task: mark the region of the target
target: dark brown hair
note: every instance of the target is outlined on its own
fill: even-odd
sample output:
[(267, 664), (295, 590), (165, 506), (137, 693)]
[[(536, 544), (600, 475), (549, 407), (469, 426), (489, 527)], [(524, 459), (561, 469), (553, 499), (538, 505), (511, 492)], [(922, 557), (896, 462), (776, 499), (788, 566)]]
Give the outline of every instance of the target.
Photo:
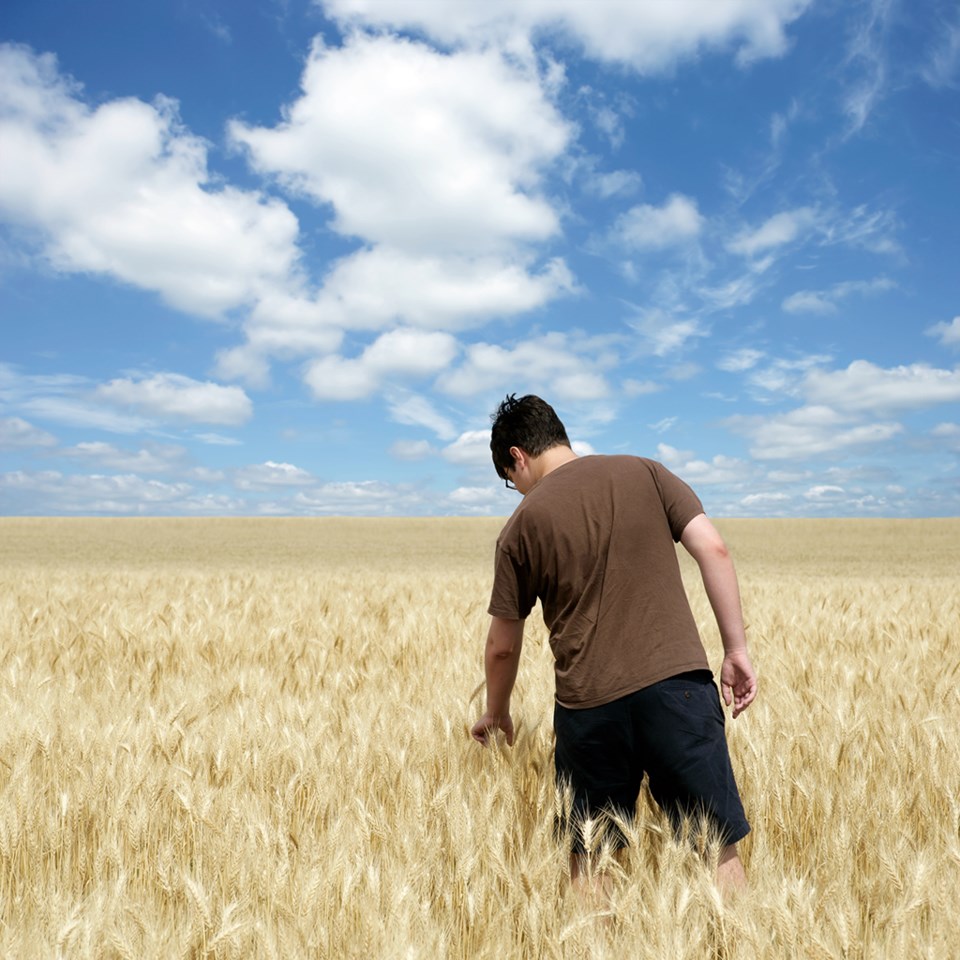
[(519, 447), (531, 456), (536, 457), (552, 447), (560, 445), (570, 447), (570, 442), (563, 424), (552, 407), (538, 396), (526, 395), (518, 399), (514, 393), (506, 397), (491, 417), (492, 425), (490, 446), (495, 470), (502, 479), (507, 479), (506, 471), (513, 467), (514, 461), (509, 451), (512, 446)]

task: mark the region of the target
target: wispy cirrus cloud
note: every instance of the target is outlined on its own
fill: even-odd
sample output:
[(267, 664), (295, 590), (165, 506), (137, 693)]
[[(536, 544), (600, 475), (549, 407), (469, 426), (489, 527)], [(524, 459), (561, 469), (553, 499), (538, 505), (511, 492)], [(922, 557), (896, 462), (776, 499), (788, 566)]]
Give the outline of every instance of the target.
[(789, 313), (809, 313), (830, 314), (838, 312), (840, 302), (854, 295), (865, 296), (873, 296), (896, 288), (897, 284), (887, 277), (879, 277), (868, 281), (846, 281), (835, 284), (824, 290), (800, 290), (784, 299), (781, 306), (783, 310)]
[(418, 461), (427, 459), (434, 455), (436, 451), (432, 445), (426, 440), (405, 440), (401, 439), (394, 442), (389, 449), (390, 455), (400, 461)]
[(926, 61), (920, 68), (920, 75), (925, 82), (935, 89), (955, 89), (960, 83), (960, 14), (955, 21), (941, 23), (938, 38), (931, 44)]
[(656, 357), (665, 357), (678, 351), (691, 342), (709, 336), (709, 329), (705, 322), (695, 317), (685, 316), (682, 310), (674, 312), (668, 309), (654, 307), (645, 309), (633, 307), (633, 315), (626, 319), (627, 325), (639, 335), (646, 349)]
[(747, 347), (730, 352), (716, 362), (718, 368), (727, 372), (738, 373), (752, 369), (765, 357), (764, 352), (756, 349)]
[(857, 17), (850, 34), (847, 46), (846, 66), (849, 76), (843, 91), (841, 105), (847, 120), (847, 135), (852, 136), (860, 132), (867, 123), (871, 115), (886, 94), (889, 81), (889, 69), (886, 45), (895, 5), (894, 0), (867, 0), (857, 12)]
[(755, 228), (747, 228), (731, 240), (727, 245), (729, 251), (751, 257), (791, 243), (811, 229), (818, 222), (818, 213), (811, 207), (802, 207), (793, 210), (777, 213)]
[(441, 440), (449, 440), (456, 436), (457, 432), (452, 420), (437, 410), (435, 404), (424, 396), (402, 391), (396, 391), (388, 399), (389, 410), (391, 419), (400, 424), (423, 427), (431, 431)]

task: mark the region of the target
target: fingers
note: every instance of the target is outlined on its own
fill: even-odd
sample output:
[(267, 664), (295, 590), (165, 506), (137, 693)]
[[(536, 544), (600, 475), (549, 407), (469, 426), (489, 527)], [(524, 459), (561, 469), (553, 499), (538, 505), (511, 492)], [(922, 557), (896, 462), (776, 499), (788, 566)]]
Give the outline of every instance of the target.
[(733, 705), (732, 717), (736, 719), (755, 699), (757, 691), (757, 681), (756, 676), (748, 659), (738, 663), (735, 657), (728, 656), (725, 660), (721, 674), (721, 685), (724, 701), (727, 706)]
[(486, 748), (488, 737), (488, 727), (480, 721), (471, 728), (471, 737), (477, 742)]
[(494, 735), (499, 728), (499, 724), (490, 721), (485, 718), (481, 718), (474, 726), (471, 731), (472, 738), (484, 747), (488, 747), (491, 735)]
[(739, 689), (734, 689), (734, 710), (732, 715), (735, 720), (754, 700), (756, 695), (756, 681), (748, 681), (741, 685)]
[(497, 730), (502, 731), (505, 739), (508, 746), (513, 746), (515, 735), (514, 727), (512, 723), (492, 722), (483, 719), (475, 724), (470, 733), (473, 739), (485, 747), (489, 746), (490, 736), (496, 734)]

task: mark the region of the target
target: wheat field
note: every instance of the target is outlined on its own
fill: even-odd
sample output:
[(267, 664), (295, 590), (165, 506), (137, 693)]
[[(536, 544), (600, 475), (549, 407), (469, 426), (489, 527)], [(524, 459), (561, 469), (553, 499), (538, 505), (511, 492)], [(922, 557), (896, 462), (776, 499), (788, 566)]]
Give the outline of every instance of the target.
[[(727, 732), (752, 832), (740, 846), (751, 887), (725, 904), (704, 861), (672, 836), (644, 795), (632, 831), (634, 844), (621, 864), (608, 860), (610, 901), (591, 905), (567, 889), (565, 858), (552, 837), (552, 667), (542, 622), (531, 616), (514, 701), (517, 744), (483, 751), (467, 734), (483, 705), (482, 656), (494, 542), (501, 520), (391, 520), (67, 520), (6, 518), (0, 522), (0, 952), (3, 958), (677, 958), (952, 958), (960, 948), (960, 521), (719, 521), (737, 562), (751, 648), (761, 679), (759, 699)], [(720, 644), (695, 569), (684, 557), (684, 573), (711, 662), (719, 663)]]

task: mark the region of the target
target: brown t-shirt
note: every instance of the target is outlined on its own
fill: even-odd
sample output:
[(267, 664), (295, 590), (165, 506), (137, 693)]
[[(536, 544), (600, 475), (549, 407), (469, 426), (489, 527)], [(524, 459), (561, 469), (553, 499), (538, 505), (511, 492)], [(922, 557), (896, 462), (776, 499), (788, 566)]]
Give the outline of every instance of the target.
[(549, 472), (528, 493), (504, 527), (497, 542), (495, 574), (489, 614), (507, 619), (525, 619), (539, 597), (555, 660), (557, 701), (566, 707), (583, 708), (606, 703), (678, 673), (709, 667), (681, 579), (675, 545), (687, 523), (704, 510), (693, 490), (658, 462), (631, 456), (590, 456), (574, 459)]

